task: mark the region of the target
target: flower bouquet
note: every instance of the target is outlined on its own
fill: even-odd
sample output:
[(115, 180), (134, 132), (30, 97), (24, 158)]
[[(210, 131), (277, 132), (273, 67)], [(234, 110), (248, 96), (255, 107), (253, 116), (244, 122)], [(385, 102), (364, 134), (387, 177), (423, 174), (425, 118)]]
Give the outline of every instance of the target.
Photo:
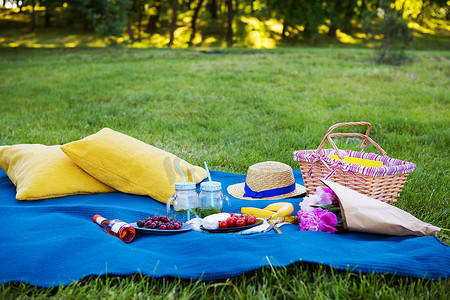
[(410, 214), (394, 206), (367, 196), (334, 182), (326, 180), (321, 180), (327, 187), (318, 187), (315, 194), (307, 196), (300, 204), (300, 209), (297, 214), (299, 219), (299, 224), (302, 231), (320, 231), (334, 233), (341, 227), (346, 230), (370, 233), (400, 236), (410, 235), (423, 236), (431, 236), (441, 232), (441, 228), (432, 225), (424, 222), (416, 218)]
[(338, 229), (337, 227), (342, 225), (343, 221), (341, 211), (339, 205), (337, 195), (329, 188), (316, 187), (316, 194), (310, 195), (304, 198), (304, 199), (300, 204), (300, 209), (297, 214), (301, 231), (322, 231), (331, 233), (335, 233)]

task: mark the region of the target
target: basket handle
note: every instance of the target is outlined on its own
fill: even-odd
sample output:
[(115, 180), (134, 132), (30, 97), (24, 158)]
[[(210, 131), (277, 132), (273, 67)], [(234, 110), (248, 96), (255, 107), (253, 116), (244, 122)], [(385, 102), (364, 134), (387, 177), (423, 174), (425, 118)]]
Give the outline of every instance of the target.
[[(322, 150), (327, 140), (329, 141), (335, 151), (337, 155), (341, 160), (345, 158), (343, 156), (333, 141), (331, 137), (359, 137), (364, 139), (360, 147), (361, 151), (367, 146), (367, 142), (369, 142), (384, 156), (388, 155), (381, 147), (368, 136), (371, 128), (371, 124), (367, 122), (349, 122), (345, 123), (339, 123), (334, 125), (329, 128), (321, 143), (315, 152), (319, 155)], [(366, 134), (356, 133), (330, 133), (335, 129), (339, 127), (346, 126), (356, 126), (361, 125), (367, 126)]]
[[(371, 129), (371, 124), (367, 122), (346, 122), (344, 123), (338, 123), (329, 127), (329, 128), (318, 148), (316, 151), (317, 155), (318, 154), (322, 151), (325, 144), (329, 136), (333, 130), (339, 127), (348, 126), (358, 126), (360, 125), (367, 126), (367, 129), (365, 135), (368, 136)], [(367, 140), (365, 139), (364, 139), (360, 147), (362, 151), (363, 150), (367, 144)]]

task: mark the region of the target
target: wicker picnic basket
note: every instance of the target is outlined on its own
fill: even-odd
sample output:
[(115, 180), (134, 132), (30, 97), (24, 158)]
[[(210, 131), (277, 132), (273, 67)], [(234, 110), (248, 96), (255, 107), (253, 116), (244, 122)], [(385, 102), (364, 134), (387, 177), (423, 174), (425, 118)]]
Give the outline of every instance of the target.
[[(414, 171), (415, 165), (412, 163), (388, 157), (385, 151), (368, 136), (371, 128), (371, 124), (366, 122), (348, 122), (346, 123), (339, 123), (330, 127), (319, 146), (316, 150), (300, 150), (293, 153), (294, 160), (298, 161), (303, 177), (308, 194), (315, 194), (317, 186), (323, 186), (319, 179), (329, 179), (373, 198), (390, 203), (396, 202), (407, 178), (408, 174)], [(332, 139), (335, 137), (355, 137), (364, 138), (360, 147), (361, 151), (341, 150), (338, 149)], [(344, 156), (380, 161), (384, 164), (380, 167), (367, 167), (345, 162)], [(334, 129), (344, 126), (356, 126), (361, 125), (367, 126), (366, 134), (356, 133), (331, 133)], [(365, 153), (364, 149), (369, 141), (380, 153), (381, 155), (373, 153)], [(327, 141), (330, 143), (333, 149), (322, 149)], [(336, 154), (341, 161), (330, 158), (330, 154)]]

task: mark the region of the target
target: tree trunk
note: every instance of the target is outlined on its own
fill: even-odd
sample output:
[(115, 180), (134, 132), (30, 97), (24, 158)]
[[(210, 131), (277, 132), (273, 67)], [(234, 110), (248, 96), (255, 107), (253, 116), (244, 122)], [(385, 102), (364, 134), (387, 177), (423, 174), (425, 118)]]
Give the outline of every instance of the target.
[(133, 41), (134, 41), (134, 37), (131, 26), (129, 20), (126, 25), (126, 29), (130, 40)]
[(172, 0), (172, 18), (170, 30), (170, 38), (168, 46), (171, 47), (172, 47), (174, 39), (174, 33), (176, 29), (177, 15), (178, 4), (178, 0)]
[[(386, 29), (385, 27), (383, 34), (382, 51), (379, 59), (381, 63), (384, 63), (385, 58), (386, 54), (387, 46), (387, 34)], [(385, 24), (387, 23), (387, 13), (385, 10), (384, 16), (384, 20)], [(386, 27), (386, 25), (384, 26)]]
[(82, 22), (83, 28), (84, 31), (86, 32), (90, 30), (90, 26), (88, 20), (85, 18), (87, 17), (83, 18)]
[(286, 35), (286, 25), (284, 20), (282, 23), (282, 29), (281, 38), (284, 39), (285, 39)]
[(33, 1), (35, 0), (31, 1), (32, 10), (31, 15), (31, 31), (34, 32), (36, 31), (36, 23), (35, 6), (35, 1)]
[(366, 8), (365, 0), (362, 0), (361, 3), (359, 12), (360, 14), (360, 20), (362, 20), (363, 15)]
[(161, 0), (158, 1), (157, 0), (155, 6), (156, 10), (156, 14), (154, 15), (150, 15), (148, 23), (146, 32), (152, 34), (156, 32), (156, 26), (159, 21), (160, 14), (161, 10)]
[(142, 7), (139, 7), (138, 18), (138, 41), (141, 41), (141, 37), (142, 21)]
[(383, 37), (382, 51), (379, 59), (381, 63), (383, 63), (386, 55), (387, 42), (386, 39), (386, 34), (384, 34)]
[(227, 0), (227, 12), (228, 10), (227, 17), (227, 33), (226, 35), (227, 47), (231, 47), (233, 43), (233, 31), (232, 27), (233, 17), (233, 1), (231, 0)]
[[(345, 33), (351, 35), (352, 33), (352, 26), (350, 21), (348, 22), (349, 23), (345, 22), (343, 26), (341, 26), (340, 30)], [(355, 13), (354, 12), (353, 8), (348, 8), (347, 6), (346, 10), (345, 17), (346, 20), (352, 20)], [(349, 5), (351, 5), (350, 3)]]
[(201, 9), (204, 0), (199, 0), (199, 2), (196, 8), (195, 9), (194, 14), (192, 20), (191, 26), (192, 30), (189, 42), (188, 43), (189, 47), (192, 46), (193, 39), (195, 38), (196, 30), (196, 23), (200, 9)]
[(332, 38), (336, 38), (337, 35), (336, 34), (338, 27), (336, 25), (332, 24), (330, 27), (327, 36), (328, 34), (328, 37)]
[(212, 19), (215, 20), (217, 19), (217, 8), (218, 10), (217, 4), (217, 0), (211, 0), (210, 10), (211, 16)]
[(46, 6), (45, 15), (45, 21), (44, 26), (47, 27), (51, 27), (51, 15), (49, 6)]

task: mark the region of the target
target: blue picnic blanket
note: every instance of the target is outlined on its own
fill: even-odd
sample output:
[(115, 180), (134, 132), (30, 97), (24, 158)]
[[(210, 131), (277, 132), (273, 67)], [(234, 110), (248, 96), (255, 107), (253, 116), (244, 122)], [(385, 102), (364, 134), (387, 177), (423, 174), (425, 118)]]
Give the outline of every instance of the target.
[[(183, 278), (208, 280), (232, 277), (266, 266), (286, 266), (299, 261), (329, 265), (338, 269), (365, 272), (385, 273), (431, 279), (448, 278), (450, 273), (450, 248), (433, 237), (401, 237), (356, 233), (333, 234), (318, 232), (301, 232), (296, 224), (281, 227), (283, 234), (278, 234), (273, 231), (251, 235), (215, 234), (192, 231), (171, 235), (155, 235), (138, 232), (134, 241), (127, 244), (106, 233), (92, 221), (93, 215), (98, 214), (110, 219), (117, 218), (127, 222), (133, 222), (156, 212), (164, 213), (164, 205), (147, 197), (120, 193), (92, 195), (80, 195), (35, 201), (19, 201), (15, 199), (15, 187), (0, 168), (0, 214), (2, 226), (2, 234), (0, 250), (0, 283), (18, 281), (42, 287), (65, 285), (89, 275), (117, 274), (122, 275), (137, 273), (155, 277), (172, 276)], [(222, 182), (224, 192), (228, 185), (245, 181), (245, 175), (211, 171), (212, 179)], [(230, 197), (231, 210), (237, 212), (243, 206), (265, 207), (272, 201), (255, 201), (241, 200)], [(297, 183), (303, 183), (300, 171), (294, 170)], [(289, 199), (297, 209), (300, 198)]]

